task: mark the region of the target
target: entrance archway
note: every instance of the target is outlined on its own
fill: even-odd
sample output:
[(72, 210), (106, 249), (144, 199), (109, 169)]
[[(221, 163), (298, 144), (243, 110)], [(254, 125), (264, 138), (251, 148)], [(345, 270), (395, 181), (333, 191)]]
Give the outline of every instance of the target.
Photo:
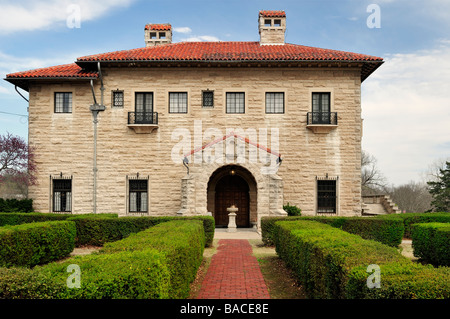
[(243, 167), (235, 165), (228, 165), (220, 168), (212, 174), (208, 184), (208, 211), (212, 212), (215, 219), (216, 227), (227, 227), (228, 223), (228, 213), (227, 208), (234, 205), (238, 208), (236, 219), (236, 223), (237, 227), (249, 227), (257, 222), (257, 193), (256, 182), (251, 173)]

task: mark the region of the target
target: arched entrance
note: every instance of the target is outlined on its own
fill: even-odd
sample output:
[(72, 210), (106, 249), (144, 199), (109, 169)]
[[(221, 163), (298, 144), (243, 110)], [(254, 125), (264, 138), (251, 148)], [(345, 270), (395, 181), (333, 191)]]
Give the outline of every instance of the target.
[(249, 227), (256, 222), (256, 183), (251, 173), (243, 167), (235, 165), (229, 165), (218, 169), (211, 177), (208, 184), (208, 210), (212, 212), (215, 219), (216, 227), (227, 227), (228, 223), (228, 213), (227, 208), (234, 205), (239, 209), (236, 218), (236, 223), (237, 227)]

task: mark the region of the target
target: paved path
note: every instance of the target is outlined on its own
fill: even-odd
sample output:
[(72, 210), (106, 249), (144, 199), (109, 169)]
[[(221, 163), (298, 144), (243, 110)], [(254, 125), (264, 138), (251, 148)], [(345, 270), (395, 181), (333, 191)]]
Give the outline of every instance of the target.
[(217, 253), (213, 256), (197, 298), (200, 299), (269, 299), (270, 297), (261, 272), (257, 259), (252, 254), (252, 248), (247, 239), (220, 239), (218, 243)]

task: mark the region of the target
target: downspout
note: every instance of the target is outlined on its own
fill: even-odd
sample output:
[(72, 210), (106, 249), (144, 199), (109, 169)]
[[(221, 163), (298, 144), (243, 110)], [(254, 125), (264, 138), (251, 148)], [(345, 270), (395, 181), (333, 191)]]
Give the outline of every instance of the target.
[(94, 89), (93, 80), (90, 81), (94, 102), (94, 104), (90, 106), (90, 111), (91, 109), (93, 115), (94, 133), (94, 144), (93, 167), (93, 213), (96, 214), (97, 212), (97, 174), (98, 170), (97, 165), (97, 131), (98, 117), (98, 113), (105, 110), (104, 101), (104, 91), (103, 80), (99, 61), (97, 66), (98, 72), (101, 83), (101, 105), (97, 104), (97, 101), (95, 95)]

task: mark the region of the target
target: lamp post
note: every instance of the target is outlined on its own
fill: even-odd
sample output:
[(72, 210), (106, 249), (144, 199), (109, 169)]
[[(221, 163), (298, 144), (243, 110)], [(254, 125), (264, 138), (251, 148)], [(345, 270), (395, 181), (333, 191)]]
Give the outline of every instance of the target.
[(98, 172), (97, 165), (97, 133), (98, 115), (100, 111), (105, 111), (106, 107), (104, 105), (104, 89), (102, 76), (99, 62), (97, 66), (98, 68), (99, 75), (101, 82), (101, 104), (98, 104), (95, 95), (94, 89), (93, 80), (91, 80), (91, 86), (94, 102), (94, 104), (90, 106), (90, 110), (93, 116), (94, 132), (94, 140), (93, 169), (93, 213), (96, 214), (97, 212), (97, 170)]

